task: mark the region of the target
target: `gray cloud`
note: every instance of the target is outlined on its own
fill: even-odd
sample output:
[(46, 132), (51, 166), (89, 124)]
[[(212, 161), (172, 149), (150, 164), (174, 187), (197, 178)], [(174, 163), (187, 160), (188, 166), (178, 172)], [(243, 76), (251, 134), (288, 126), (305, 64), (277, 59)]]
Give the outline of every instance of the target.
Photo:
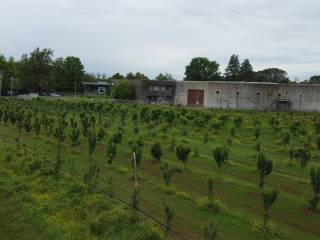
[(320, 22), (320, 1), (314, 0), (305, 1), (295, 0), (284, 0), (280, 1), (266, 0), (183, 0), (48, 0), (13, 0), (7, 1), (1, 0), (0, 43), (0, 51), (6, 55), (11, 55), (18, 57), (25, 52), (29, 52), (36, 47), (49, 47), (55, 50), (55, 56), (77, 55), (82, 59), (88, 72), (103, 72), (110, 74), (117, 72), (141, 71), (147, 73), (151, 77), (160, 72), (171, 72), (178, 78), (182, 78), (184, 73), (184, 66), (195, 56), (205, 56), (219, 62), (223, 71), (230, 55), (234, 53), (239, 54), (242, 59), (250, 58), (256, 70), (271, 67), (279, 67), (285, 69), (293, 77), (303, 78), (313, 74), (320, 74), (320, 64), (319, 60), (320, 50), (320, 34), (318, 30)]

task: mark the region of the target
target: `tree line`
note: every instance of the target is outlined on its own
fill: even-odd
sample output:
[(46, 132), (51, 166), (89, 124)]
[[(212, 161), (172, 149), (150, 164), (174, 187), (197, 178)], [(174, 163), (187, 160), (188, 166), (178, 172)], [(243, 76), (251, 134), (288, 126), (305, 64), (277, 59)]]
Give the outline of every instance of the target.
[[(299, 82), (290, 80), (286, 71), (279, 68), (269, 68), (259, 71), (254, 71), (249, 59), (246, 59), (241, 62), (238, 55), (233, 54), (230, 58), (227, 66), (224, 73), (221, 73), (219, 69), (220, 65), (215, 61), (209, 59), (205, 57), (199, 57), (193, 58), (189, 64), (186, 67), (184, 81), (233, 81), (256, 82), (262, 82), (285, 83), (297, 83)], [(306, 80), (300, 83), (309, 84), (320, 84), (320, 75), (318, 76), (313, 76)]]
[[(74, 91), (75, 88), (81, 90), (82, 86), (81, 82), (88, 82), (109, 81), (112, 79), (123, 79), (132, 80), (136, 79), (143, 80), (150, 80), (148, 76), (140, 72), (130, 72), (125, 75), (116, 73), (109, 77), (104, 74), (91, 74), (87, 72), (79, 57), (74, 56), (60, 57), (54, 59), (54, 51), (49, 48), (41, 49), (37, 48), (28, 54), (23, 54), (21, 58), (17, 60), (12, 57), (7, 58), (0, 53), (0, 75), (1, 95), (6, 95), (12, 88), (17, 93), (23, 93), (36, 92), (41, 94), (54, 91), (65, 92)], [(219, 64), (215, 61), (210, 60), (204, 57), (197, 57), (192, 59), (185, 69), (185, 81), (235, 81), (258, 82), (291, 83), (296, 83), (289, 79), (286, 71), (278, 68), (270, 68), (255, 72), (248, 58), (241, 62), (238, 55), (233, 54), (230, 58), (229, 62), (223, 74), (219, 71)], [(155, 77), (155, 80), (175, 80), (171, 73), (161, 73)], [(309, 79), (301, 83), (320, 83), (320, 76), (313, 76)]]
[[(135, 73), (129, 72), (126, 76), (116, 73), (110, 77), (108, 77), (104, 74), (94, 74), (86, 72), (85, 68), (79, 57), (73, 56), (68, 56), (64, 58), (60, 57), (54, 59), (54, 51), (49, 48), (39, 49), (41, 48), (37, 48), (28, 54), (23, 54), (20, 59), (17, 60), (12, 57), (6, 57), (0, 53), (0, 67), (1, 95), (7, 95), (11, 88), (17, 93), (27, 93), (34, 92), (43, 94), (55, 91), (62, 92), (70, 92), (77, 88), (78, 90), (82, 90), (82, 82), (89, 82), (108, 81), (111, 79), (143, 79), (150, 80), (145, 74), (139, 72)], [(160, 73), (156, 78), (158, 80), (174, 80), (171, 74), (164, 74)]]

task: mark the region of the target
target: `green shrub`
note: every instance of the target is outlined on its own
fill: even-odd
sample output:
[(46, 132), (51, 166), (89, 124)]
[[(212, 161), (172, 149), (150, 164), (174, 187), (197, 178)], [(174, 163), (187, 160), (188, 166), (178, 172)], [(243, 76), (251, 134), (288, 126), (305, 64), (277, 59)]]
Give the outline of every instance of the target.
[(213, 198), (214, 199), (210, 199), (206, 197), (204, 197), (196, 200), (196, 204), (197, 208), (203, 210), (214, 213), (218, 213), (225, 208), (223, 204), (218, 200)]
[(263, 239), (268, 240), (278, 240), (283, 239), (283, 232), (276, 226), (272, 223), (268, 223), (268, 224), (266, 227), (263, 222), (264, 221), (255, 221), (252, 226), (254, 232), (258, 233)]
[(135, 88), (134, 84), (131, 83), (127, 81), (121, 81), (113, 88), (112, 93), (113, 98), (117, 99), (130, 100), (135, 100), (136, 97)]

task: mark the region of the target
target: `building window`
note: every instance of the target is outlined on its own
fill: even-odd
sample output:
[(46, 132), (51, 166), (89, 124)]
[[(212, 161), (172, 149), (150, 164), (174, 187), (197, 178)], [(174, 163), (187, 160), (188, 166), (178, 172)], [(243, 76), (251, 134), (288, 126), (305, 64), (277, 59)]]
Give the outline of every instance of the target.
[(160, 91), (160, 86), (152, 85), (151, 85), (147, 88), (151, 91)]

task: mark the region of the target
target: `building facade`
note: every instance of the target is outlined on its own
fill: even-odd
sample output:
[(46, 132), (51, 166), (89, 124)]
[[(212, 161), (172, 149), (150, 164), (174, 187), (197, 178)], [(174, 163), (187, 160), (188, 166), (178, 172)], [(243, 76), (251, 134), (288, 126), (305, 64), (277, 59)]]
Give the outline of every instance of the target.
[(248, 82), (231, 82), (221, 81), (217, 82), (209, 81), (167, 81), (145, 80), (128, 80), (133, 82), (136, 88), (137, 99), (151, 104), (158, 103), (168, 103), (192, 107), (208, 107), (230, 109), (239, 109), (291, 111), (320, 111), (320, 85), (316, 84), (287, 84)]
[(212, 107), (217, 108), (246, 109), (262, 110), (297, 111), (320, 111), (320, 85), (300, 84), (287, 84), (265, 83), (235, 82), (212, 82), (183, 81), (179, 82), (176, 82), (175, 103), (187, 106)]

